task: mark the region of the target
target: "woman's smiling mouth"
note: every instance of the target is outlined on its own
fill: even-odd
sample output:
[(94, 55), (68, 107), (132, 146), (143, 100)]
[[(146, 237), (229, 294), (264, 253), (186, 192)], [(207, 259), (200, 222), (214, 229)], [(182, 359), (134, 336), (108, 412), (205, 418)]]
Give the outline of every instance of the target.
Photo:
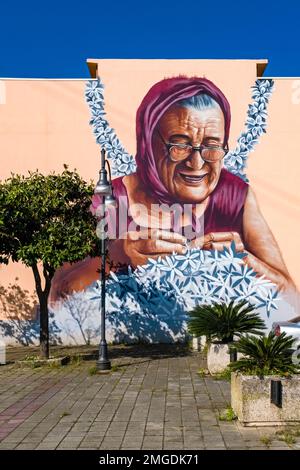
[(200, 175), (189, 174), (181, 173), (180, 171), (179, 175), (185, 182), (185, 183), (193, 185), (197, 185), (201, 182), (202, 182), (204, 178), (209, 174), (207, 173)]

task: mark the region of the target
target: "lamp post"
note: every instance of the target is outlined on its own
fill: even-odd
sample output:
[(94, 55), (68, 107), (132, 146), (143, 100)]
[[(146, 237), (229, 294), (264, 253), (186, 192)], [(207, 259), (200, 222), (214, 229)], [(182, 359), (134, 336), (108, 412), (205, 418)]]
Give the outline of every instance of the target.
[[(106, 273), (105, 270), (106, 264), (107, 246), (106, 233), (102, 224), (99, 233), (100, 238), (101, 256), (101, 310), (100, 308), (101, 316), (99, 354), (97, 362), (97, 371), (105, 371), (111, 369), (111, 364), (108, 357), (108, 351), (106, 339), (106, 330), (105, 326), (106, 306), (105, 302), (106, 292), (106, 281), (105, 277)], [(101, 149), (101, 168), (99, 174), (99, 179), (94, 191), (95, 194), (100, 196), (103, 210), (103, 217), (105, 214), (105, 209), (109, 206), (116, 206), (116, 201), (113, 194), (111, 179), (111, 174), (109, 164), (105, 157), (105, 150)], [(106, 162), (109, 169), (109, 179), (108, 177), (106, 169)]]

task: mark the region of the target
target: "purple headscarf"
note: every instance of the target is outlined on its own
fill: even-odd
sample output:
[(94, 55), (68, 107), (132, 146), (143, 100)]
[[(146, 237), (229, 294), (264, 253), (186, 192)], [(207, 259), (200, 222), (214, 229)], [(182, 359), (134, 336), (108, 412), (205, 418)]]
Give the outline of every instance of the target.
[(224, 146), (228, 143), (231, 116), (230, 111), (230, 106), (226, 98), (219, 88), (210, 81), (204, 78), (179, 76), (177, 77), (165, 79), (155, 84), (148, 92), (137, 110), (136, 121), (137, 149), (136, 161), (137, 165), (137, 172), (145, 187), (151, 189), (151, 194), (155, 195), (159, 202), (164, 203), (170, 203), (174, 202), (171, 198), (169, 192), (164, 186), (157, 171), (155, 159), (152, 149), (152, 138), (153, 132), (158, 122), (163, 115), (172, 105), (181, 100), (186, 99), (199, 94), (207, 94), (217, 102), (224, 113), (225, 129)]

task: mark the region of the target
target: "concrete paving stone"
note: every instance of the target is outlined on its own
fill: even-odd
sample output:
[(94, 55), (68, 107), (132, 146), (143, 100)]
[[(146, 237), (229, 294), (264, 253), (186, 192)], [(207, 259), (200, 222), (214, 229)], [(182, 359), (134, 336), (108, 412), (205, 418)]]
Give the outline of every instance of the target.
[(250, 451), (251, 450), (259, 450), (263, 451), (266, 450), (270, 450), (266, 447), (251, 447)]
[[(82, 438), (86, 436), (87, 435), (89, 435), (89, 433), (82, 432), (78, 431), (72, 431), (72, 430), (66, 435), (71, 438), (76, 438), (74, 439), (78, 438), (82, 437)], [(98, 435), (105, 434), (105, 432), (101, 433), (100, 431), (96, 434)], [(47, 437), (49, 436), (48, 434)]]
[(133, 421), (129, 421), (128, 424), (127, 429), (144, 429), (146, 425), (146, 421), (144, 422)]
[(125, 433), (125, 429), (121, 430), (114, 429), (110, 430), (110, 429), (106, 431), (105, 436), (110, 437), (123, 437)]
[(79, 446), (78, 449), (81, 450), (87, 450), (89, 451), (94, 450), (98, 450), (98, 447), (91, 447), (83, 446)]
[(226, 448), (224, 444), (206, 444), (205, 442), (204, 447), (207, 450), (225, 450)]
[(63, 439), (68, 433), (67, 431), (61, 432), (62, 431), (56, 432), (54, 431), (53, 433), (52, 431), (45, 435), (47, 436), (44, 436), (50, 439), (52, 438), (53, 439)]
[(204, 450), (205, 448), (204, 444), (198, 443), (196, 444), (188, 445), (184, 445), (183, 449), (186, 450)]
[(171, 430), (169, 431), (165, 430), (163, 434), (166, 437), (180, 437), (180, 438), (182, 437), (182, 433), (181, 431), (177, 431)]
[(219, 427), (220, 428), (218, 428), (221, 433), (224, 439), (225, 438), (230, 440), (231, 438), (232, 440), (237, 439), (243, 440), (243, 437), (238, 430), (233, 428), (234, 429), (229, 430), (229, 429), (224, 430)]
[(93, 440), (86, 438), (85, 438), (80, 442), (80, 446), (86, 446), (99, 447), (102, 442), (103, 442), (104, 438), (105, 437), (100, 437), (97, 439), (93, 439)]
[(26, 438), (20, 442), (23, 444), (29, 444), (31, 443), (37, 445), (42, 442), (43, 438), (42, 437), (39, 439), (30, 439), (32, 438), (26, 439)]
[(170, 445), (180, 446), (183, 450), (184, 444), (183, 440), (177, 439), (172, 440), (165, 437), (163, 440), (163, 446)]
[(244, 441), (247, 446), (252, 448), (253, 447), (265, 447), (265, 444), (261, 441), (259, 439), (247, 440), (245, 439)]
[(207, 440), (208, 441), (213, 441), (213, 440), (217, 441), (224, 442), (223, 437), (221, 433), (215, 433), (217, 432), (211, 433), (207, 433), (205, 429), (202, 429), (202, 435), (203, 439)]
[(44, 439), (43, 441), (38, 444), (38, 446), (43, 445), (49, 445), (53, 447), (57, 447), (61, 442), (61, 440), (52, 440)]
[(141, 430), (135, 429), (127, 429), (125, 435), (129, 437), (140, 436), (142, 437), (145, 433), (145, 432), (142, 428)]
[[(282, 447), (278, 446), (269, 446), (267, 447), (266, 448), (266, 449), (274, 451), (281, 450), (299, 450), (300, 448), (300, 446), (296, 447), (294, 446), (291, 448)], [(252, 451), (252, 448), (251, 449)]]
[[(89, 429), (93, 430), (100, 429), (107, 429), (109, 426), (114, 424), (114, 421), (94, 421), (89, 427)], [(123, 426), (123, 424), (122, 422), (118, 422), (119, 425), (122, 426)], [(124, 421), (125, 424), (127, 424), (127, 421)], [(76, 423), (73, 428), (73, 430), (76, 426)]]
[(195, 424), (197, 425), (190, 424), (192, 425), (188, 425), (182, 426), (183, 431), (186, 432), (197, 432), (201, 430), (201, 428), (200, 423)]
[(198, 441), (200, 440), (202, 441), (203, 439), (201, 433), (197, 433), (199, 434), (184, 434), (183, 438), (184, 440), (184, 442)]
[[(270, 447), (281, 447), (288, 448), (289, 446), (288, 444), (283, 441), (275, 440), (271, 440)], [(298, 447), (299, 449), (299, 444), (297, 444), (292, 445), (296, 448)]]
[(213, 444), (217, 445), (218, 444), (225, 445), (224, 440), (220, 437), (219, 436), (215, 437), (208, 437), (204, 436), (203, 435), (202, 440), (206, 445), (209, 444), (209, 445)]
[(16, 447), (14, 448), (17, 450), (33, 450), (37, 448), (38, 444), (31, 443), (23, 444), (22, 443), (20, 444)]
[(149, 429), (159, 429), (164, 427), (164, 423), (161, 423), (153, 422), (149, 420), (146, 423), (146, 428)]
[(123, 450), (141, 450), (141, 446), (124, 446), (122, 445), (120, 449)]
[(1, 449), (4, 450), (11, 450), (15, 449), (18, 444), (0, 442), (0, 451)]
[(46, 443), (41, 443), (41, 444), (37, 446), (35, 450), (54, 450), (58, 447), (57, 446), (56, 444)]
[(165, 442), (163, 445), (163, 450), (182, 450), (184, 448), (182, 443), (170, 442)]
[(169, 422), (182, 422), (181, 412), (179, 410), (179, 412), (177, 411), (173, 413), (171, 411), (167, 411), (164, 417), (164, 421)]
[(163, 430), (153, 431), (155, 430), (151, 430), (149, 431), (145, 431), (145, 434), (144, 435), (148, 437), (153, 436), (162, 436), (164, 435)]
[(72, 450), (77, 449), (77, 448), (79, 445), (79, 443), (76, 443), (68, 442), (66, 443), (60, 443), (57, 447), (58, 450), (68, 449)]
[(238, 438), (238, 436), (235, 438), (227, 438), (223, 436), (222, 436), (224, 441), (227, 446), (236, 445), (246, 445), (246, 442), (242, 439)]
[(158, 445), (162, 444), (163, 440), (163, 437), (161, 436), (145, 436), (143, 442), (143, 448), (145, 445), (150, 446), (148, 445), (153, 445), (157, 444)]
[(130, 421), (135, 422), (145, 422), (147, 418), (148, 415), (147, 411), (141, 412), (136, 412), (134, 410), (130, 418)]
[(180, 403), (179, 405), (177, 401), (175, 405), (171, 404), (168, 403), (165, 408), (165, 410), (166, 414), (171, 413), (172, 413), (173, 410), (174, 415), (176, 413), (181, 413), (181, 408)]
[(161, 450), (163, 449), (162, 442), (161, 444), (157, 443), (153, 444), (147, 445), (143, 445), (141, 449), (144, 450)]
[(230, 450), (244, 450), (248, 449), (247, 445), (245, 443), (243, 444), (234, 444), (228, 445), (226, 442), (226, 448)]
[(11, 439), (8, 435), (8, 437), (2, 440), (1, 441), (0, 443), (7, 444), (5, 443), (9, 444), (13, 444), (12, 445), (16, 444), (16, 445), (20, 443), (21, 442), (20, 439)]
[(116, 444), (111, 443), (107, 444), (106, 443), (102, 443), (99, 448), (101, 450), (119, 450), (121, 448), (121, 444), (118, 444), (114, 443)]
[[(199, 367), (206, 367), (205, 360), (200, 353), (186, 354), (178, 346), (166, 345), (137, 346), (122, 347), (110, 346), (112, 354), (117, 350), (117, 357), (113, 359), (115, 364), (127, 364), (117, 372), (103, 376), (89, 376), (88, 371), (92, 364), (87, 361), (75, 369), (66, 368), (50, 371), (45, 369), (24, 371), (11, 367), (0, 370), (0, 448), (9, 448), (29, 445), (49, 449), (61, 446), (67, 450), (71, 446), (82, 448), (122, 448), (127, 449), (151, 448), (184, 449), (198, 449), (209, 448), (216, 449), (233, 448), (266, 449), (260, 440), (261, 436), (273, 432), (272, 428), (264, 430), (243, 428), (238, 422), (228, 423), (218, 421), (218, 412), (230, 404), (230, 383), (223, 381), (217, 381), (210, 377), (201, 378), (198, 373)], [(268, 446), (273, 449), (290, 448), (277, 439)], [(31, 348), (12, 348), (15, 355), (26, 355)], [(1, 434), (1, 425), (11, 432)], [(110, 438), (120, 439), (111, 443)], [(133, 351), (132, 356), (127, 350)]]
[(165, 423), (173, 426), (180, 426), (182, 425), (182, 421), (181, 418), (176, 417), (175, 416), (173, 420), (170, 416), (164, 420)]
[(125, 438), (124, 438), (122, 442), (122, 446), (127, 446), (132, 447), (133, 446), (141, 447), (141, 446), (143, 442), (143, 437), (131, 436), (133, 437), (129, 436)]

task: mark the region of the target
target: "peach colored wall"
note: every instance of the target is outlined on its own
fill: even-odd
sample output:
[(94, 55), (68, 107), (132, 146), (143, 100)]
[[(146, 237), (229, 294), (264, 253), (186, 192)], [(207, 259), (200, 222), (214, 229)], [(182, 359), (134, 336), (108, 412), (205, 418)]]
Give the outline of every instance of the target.
[(86, 80), (0, 80), (3, 99), (6, 103), (0, 106), (0, 136), (1, 178), (6, 178), (13, 172), (25, 173), (29, 170), (33, 170), (37, 168), (43, 172), (60, 171), (64, 162), (77, 168), (85, 179), (97, 178), (99, 149), (95, 143), (89, 124), (90, 114), (84, 98)]
[[(11, 172), (25, 173), (29, 169), (38, 169), (44, 172), (53, 170), (60, 171), (64, 162), (77, 169), (85, 179), (96, 179), (99, 166), (99, 148), (96, 144), (89, 123), (89, 111), (84, 99), (85, 80), (0, 80), (0, 135), (1, 179), (7, 178)], [(300, 233), (299, 203), (300, 199), (299, 179), (300, 173), (300, 142), (298, 138), (300, 125), (300, 104), (293, 104), (295, 80), (276, 79), (276, 89), (270, 101), (267, 133), (249, 158), (248, 171), (250, 182), (257, 194), (261, 208), (278, 241), (291, 274), (300, 288), (300, 254), (297, 245)], [(231, 103), (232, 111), (232, 126), (230, 143), (233, 147), (239, 134), (243, 129), (246, 116), (247, 106), (251, 101), (251, 88), (256, 78), (256, 61), (149, 60), (99, 60), (99, 73), (105, 85), (105, 95), (107, 118), (129, 152), (135, 153), (135, 112), (142, 98), (151, 85), (162, 78), (180, 74), (205, 76), (215, 82), (223, 91)], [(33, 280), (31, 271), (23, 266), (12, 264), (0, 267), (0, 283), (7, 285), (17, 276), (24, 287), (33, 289)]]
[(262, 211), (272, 230), (283, 253), (284, 259), (290, 272), (299, 289), (300, 286), (300, 252), (299, 248), (300, 230), (300, 144), (299, 136), (300, 128), (300, 81), (295, 79), (275, 79), (275, 88), (269, 104), (269, 112), (267, 132), (260, 140), (259, 144), (249, 158), (247, 173), (250, 183), (258, 198)]
[[(53, 170), (61, 171), (65, 162), (72, 168), (76, 167), (85, 179), (97, 179), (99, 168), (99, 149), (95, 142), (89, 123), (90, 115), (84, 97), (85, 86), (86, 80), (0, 80), (0, 136), (1, 180), (9, 177), (11, 172), (26, 174), (27, 170), (33, 170), (37, 168), (41, 171), (47, 173)], [(11, 263), (7, 266), (0, 265), (0, 284), (6, 285), (18, 277), (20, 285), (32, 291), (34, 285), (32, 271), (20, 263)]]

